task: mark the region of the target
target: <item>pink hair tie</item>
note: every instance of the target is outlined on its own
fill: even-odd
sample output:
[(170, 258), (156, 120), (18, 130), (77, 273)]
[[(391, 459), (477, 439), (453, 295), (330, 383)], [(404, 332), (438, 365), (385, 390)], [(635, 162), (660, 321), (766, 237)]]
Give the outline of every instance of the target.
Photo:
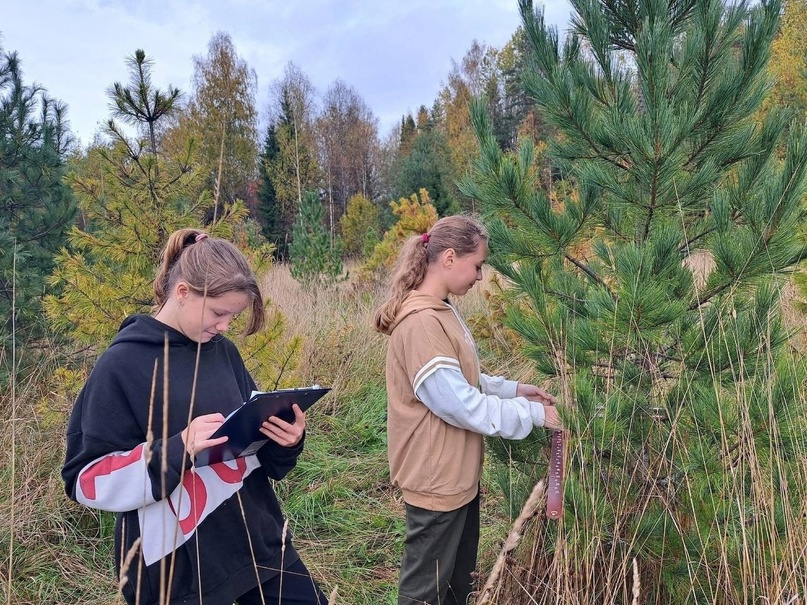
[(421, 239), (424, 244), (427, 244), (429, 241), (429, 234), (426, 232), (421, 235)]
[(208, 238), (208, 234), (206, 233), (200, 233), (196, 235), (195, 240), (197, 243), (203, 240), (204, 239)]

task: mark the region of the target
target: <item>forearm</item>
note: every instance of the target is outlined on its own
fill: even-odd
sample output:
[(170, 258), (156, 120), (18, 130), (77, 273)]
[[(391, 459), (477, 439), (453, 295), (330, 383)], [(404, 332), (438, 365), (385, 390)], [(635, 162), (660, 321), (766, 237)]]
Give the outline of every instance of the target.
[(91, 451), (101, 451), (101, 448), (93, 447), (93, 439), (83, 439), (83, 453), (68, 459), (63, 475), (69, 497), (90, 507), (116, 512), (120, 512), (137, 509), (166, 497), (176, 489), (180, 482), (183, 470), (190, 467), (189, 457), (185, 453), (181, 439), (178, 435), (167, 440), (165, 449), (161, 440), (150, 443), (150, 451), (145, 442), (128, 451), (118, 450), (93, 456)]
[(441, 369), (436, 371), (422, 382), (416, 393), (419, 399), (435, 414), (449, 424), (488, 436), (498, 436), (510, 439), (520, 439), (526, 437), (535, 426), (544, 426), (544, 406), (521, 397), (504, 398), (494, 395), (483, 394), (468, 383), (459, 371)]
[(517, 381), (509, 380), (501, 376), (490, 376), (480, 372), (480, 388), (483, 393), (489, 395), (495, 395), (502, 398), (515, 398), (517, 395), (517, 388), (519, 383)]

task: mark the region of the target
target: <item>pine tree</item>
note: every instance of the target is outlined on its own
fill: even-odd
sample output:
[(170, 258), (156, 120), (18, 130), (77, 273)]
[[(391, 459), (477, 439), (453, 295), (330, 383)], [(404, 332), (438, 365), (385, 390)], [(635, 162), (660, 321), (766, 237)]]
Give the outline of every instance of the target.
[(395, 222), (384, 234), (381, 240), (373, 249), (371, 254), (366, 263), (362, 266), (359, 277), (363, 281), (370, 282), (379, 281), (388, 277), (388, 272), (392, 270), (399, 251), (405, 239), (414, 234), (421, 234), (427, 232), (438, 219), (438, 214), (426, 189), (422, 189), (416, 194), (400, 198), (398, 202), (390, 202), (392, 213), (396, 218)]
[(19, 343), (41, 335), (41, 297), (49, 290), (45, 282), (53, 267), (53, 257), (66, 243), (68, 230), (75, 220), (76, 204), (70, 190), (63, 182), (70, 139), (65, 120), (66, 107), (52, 99), (38, 86), (24, 84), (20, 60), (16, 53), (5, 53), (0, 47), (0, 318), (0, 348), (6, 348), (14, 331)]
[[(125, 60), (130, 70), (130, 80), (128, 86), (116, 81), (107, 91), (113, 110), (113, 118), (117, 118), (125, 123), (136, 127), (138, 134), (146, 134), (148, 141), (148, 149), (153, 154), (157, 153), (159, 129), (157, 124), (164, 122), (164, 117), (169, 116), (178, 109), (178, 103), (182, 95), (180, 90), (170, 85), (165, 92), (152, 86), (151, 79), (151, 71), (154, 63), (141, 48)], [(124, 136), (114, 121), (110, 120), (107, 126), (114, 131), (113, 135), (119, 138)]]
[(151, 284), (161, 249), (170, 233), (176, 228), (201, 224), (200, 200), (189, 197), (191, 191), (198, 190), (199, 171), (193, 160), (191, 144), (187, 144), (182, 157), (160, 155), (158, 131), (178, 108), (174, 102), (182, 93), (171, 86), (166, 94), (151, 85), (152, 63), (140, 49), (128, 61), (131, 84), (125, 90), (118, 82), (107, 91), (115, 107), (113, 115), (129, 123), (143, 122), (138, 135), (130, 139), (114, 118), (107, 121), (107, 142), (100, 141), (87, 150), (86, 157), (77, 162), (70, 180), (85, 223), (83, 228), (74, 228), (69, 237), (71, 247), (58, 254), (51, 283), (63, 289), (60, 294), (46, 298), (45, 308), (53, 325), (70, 336), (77, 343), (93, 345), (110, 341), (127, 314), (148, 311), (152, 298)]
[[(126, 315), (151, 312), (153, 303), (153, 279), (168, 236), (177, 228), (201, 226), (212, 197), (209, 189), (197, 194), (204, 179), (203, 166), (195, 157), (192, 139), (180, 144), (174, 141), (175, 153), (164, 153), (159, 138), (150, 134), (161, 131), (161, 120), (169, 120), (174, 107), (160, 115), (145, 132), (145, 138), (128, 139), (112, 119), (107, 130), (109, 141), (100, 141), (79, 160), (69, 178), (85, 222), (82, 228), (75, 227), (69, 235), (70, 247), (56, 256), (56, 267), (50, 278), (51, 284), (61, 289), (60, 293), (46, 298), (45, 309), (52, 326), (64, 333), (75, 343), (99, 351), (112, 339)], [(292, 385), (300, 344), (299, 338), (286, 338), (284, 316), (277, 309), (269, 309), (267, 329), (246, 340), (240, 347), (242, 356), (258, 382), (265, 388)], [(232, 240), (244, 253), (259, 276), (271, 261), (272, 246), (266, 243), (250, 246), (256, 235), (251, 233), (244, 204), (237, 202), (227, 206), (213, 223), (204, 227), (211, 235)], [(150, 87), (150, 63), (139, 62), (129, 67), (143, 78), (132, 88), (142, 91), (144, 98), (162, 98), (162, 93)], [(152, 140), (158, 145), (153, 151), (150, 146)]]
[[(522, 141), (517, 153), (504, 155), (497, 144), (484, 102), (475, 103), (473, 117), (482, 153), (463, 191), (483, 202), (491, 235), (491, 264), (511, 281), (507, 324), (523, 337), (537, 370), (551, 377), (568, 411), (563, 415), (569, 433), (565, 520), (539, 526), (541, 543), (524, 572), (499, 588), (502, 603), (603, 602), (690, 603), (789, 602), (805, 592), (807, 534), (803, 517), (807, 483), (803, 360), (792, 357), (779, 303), (784, 277), (806, 254), (800, 235), (807, 166), (807, 139), (803, 123), (792, 125), (783, 161), (776, 153), (787, 120), (774, 110), (758, 123), (756, 111), (768, 89), (766, 67), (781, 8), (778, 0), (724, 4), (718, 0), (645, 0), (638, 2), (574, 0), (573, 31), (563, 45), (529, 0), (519, 0), (532, 60), (523, 80), (540, 116), (560, 133), (551, 142), (547, 154), (573, 193), (556, 203), (540, 188), (532, 141)], [(548, 438), (541, 433), (532, 440), (533, 459), (546, 460), (538, 454)]]
[(319, 288), (334, 283), (341, 277), (343, 270), (341, 259), (341, 247), (338, 241), (333, 241), (325, 224), (325, 211), (324, 206), (315, 192), (307, 191), (303, 197), (303, 201), (293, 229), (290, 250), (290, 269), (293, 277), (307, 287)]

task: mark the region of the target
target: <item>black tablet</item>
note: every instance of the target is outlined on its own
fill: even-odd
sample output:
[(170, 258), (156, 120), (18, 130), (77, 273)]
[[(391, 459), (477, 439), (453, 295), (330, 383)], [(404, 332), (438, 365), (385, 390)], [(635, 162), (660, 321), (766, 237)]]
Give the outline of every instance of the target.
[(203, 466), (252, 454), (269, 440), (259, 429), (263, 422), (272, 415), (293, 424), (295, 417), (291, 406), (295, 403), (304, 411), (329, 392), (330, 388), (316, 386), (256, 393), (247, 401), (228, 416), (225, 421), (211, 437), (211, 439), (227, 435), (228, 439), (225, 443), (203, 450), (196, 455), (194, 462), (196, 466)]

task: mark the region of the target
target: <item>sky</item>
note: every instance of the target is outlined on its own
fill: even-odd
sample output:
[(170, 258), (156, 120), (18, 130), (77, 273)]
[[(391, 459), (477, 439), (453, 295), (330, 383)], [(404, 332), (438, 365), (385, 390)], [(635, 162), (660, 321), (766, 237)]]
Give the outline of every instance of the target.
[[(266, 118), (271, 84), (282, 77), (285, 67), (292, 61), (310, 80), (321, 96), (338, 78), (356, 90), (379, 121), (379, 135), (384, 138), (406, 113), (415, 113), (421, 104), (430, 107), (450, 73), (453, 61), (459, 64), (474, 40), (496, 48), (504, 46), (520, 23), (517, 0), (0, 0), (0, 46), (5, 52), (16, 51), (21, 62), (24, 84), (41, 84), (50, 96), (67, 104), (71, 131), (84, 146), (110, 115), (106, 90), (115, 81), (127, 83), (130, 78), (125, 59), (141, 48), (154, 60), (152, 83), (163, 91), (169, 84), (190, 93), (194, 56), (206, 57), (209, 40), (220, 30), (230, 35), (237, 53), (258, 76), (257, 104), (262, 125)], [(570, 8), (567, 0), (534, 1), (544, 7), (546, 20), (562, 33), (568, 27)]]

